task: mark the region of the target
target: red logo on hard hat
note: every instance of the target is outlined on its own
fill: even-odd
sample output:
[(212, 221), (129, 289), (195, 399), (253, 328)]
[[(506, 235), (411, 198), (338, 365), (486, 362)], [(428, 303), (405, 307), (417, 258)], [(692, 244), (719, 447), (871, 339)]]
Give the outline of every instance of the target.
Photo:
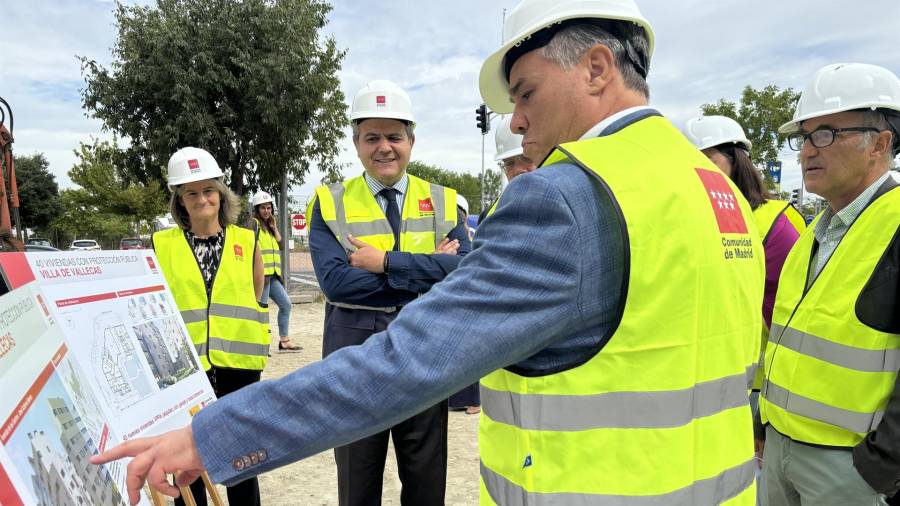
[(236, 244), (235, 246), (234, 244), (234, 253), (236, 258), (244, 259), (243, 258), (243, 254), (241, 246)]
[(187, 162), (189, 168), (192, 174), (193, 173), (198, 172), (200, 169), (199, 163), (197, 159), (189, 159)]
[(430, 198), (422, 199), (418, 200), (419, 208), (419, 212), (434, 212), (433, 204)]
[(723, 174), (718, 172), (698, 168), (695, 169), (705, 188), (716, 218), (720, 233), (735, 233), (742, 234), (747, 233), (747, 227), (739, 205), (734, 193), (727, 183)]
[(379, 96), (376, 96), (376, 105), (380, 107), (385, 107), (386, 105), (386, 96), (381, 95), (377, 95)]

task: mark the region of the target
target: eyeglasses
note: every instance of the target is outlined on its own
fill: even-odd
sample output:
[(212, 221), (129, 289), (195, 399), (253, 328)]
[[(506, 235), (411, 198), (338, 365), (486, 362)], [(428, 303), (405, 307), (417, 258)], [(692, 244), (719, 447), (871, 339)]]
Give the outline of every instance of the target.
[(788, 136), (788, 143), (790, 148), (795, 151), (800, 151), (805, 141), (809, 140), (815, 148), (823, 148), (833, 144), (838, 134), (845, 132), (880, 132), (878, 128), (868, 127), (830, 128), (824, 127), (815, 130), (810, 133), (795, 133)]

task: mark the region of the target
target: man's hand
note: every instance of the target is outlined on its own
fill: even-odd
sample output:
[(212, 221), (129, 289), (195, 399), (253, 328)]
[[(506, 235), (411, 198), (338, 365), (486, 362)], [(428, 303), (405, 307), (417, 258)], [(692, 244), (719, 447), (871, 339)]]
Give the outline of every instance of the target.
[(176, 482), (177, 486), (185, 486), (196, 480), (205, 469), (194, 442), (191, 425), (155, 437), (135, 439), (124, 443), (89, 459), (92, 464), (103, 464), (126, 457), (135, 457), (127, 466), (127, 476), (126, 483), (130, 504), (133, 506), (139, 502), (141, 490), (145, 481), (154, 489), (170, 497), (178, 497), (180, 493), (177, 487), (170, 484), (167, 475), (177, 473)]
[(760, 469), (762, 469), (764, 456), (764, 452), (765, 440), (754, 439), (754, 447), (756, 455), (757, 460), (757, 464)]
[(378, 249), (364, 242), (357, 240), (353, 236), (348, 234), (348, 239), (351, 244), (357, 248), (357, 251), (350, 254), (349, 257), (350, 265), (354, 267), (366, 270), (373, 273), (380, 274), (384, 272), (384, 262), (385, 252)]
[(446, 237), (437, 245), (437, 246), (434, 252), (436, 254), (443, 254), (456, 255), (458, 251), (459, 247), (459, 241), (455, 239), (452, 240)]

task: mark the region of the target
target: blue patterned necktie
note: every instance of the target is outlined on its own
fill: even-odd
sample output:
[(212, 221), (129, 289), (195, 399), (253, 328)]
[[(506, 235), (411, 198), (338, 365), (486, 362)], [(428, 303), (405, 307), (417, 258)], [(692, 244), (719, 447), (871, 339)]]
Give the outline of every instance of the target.
[(396, 198), (399, 192), (393, 188), (385, 188), (378, 193), (387, 201), (385, 212), (388, 221), (393, 231), (395, 242), (393, 250), (395, 251), (399, 251), (400, 240), (399, 236), (401, 224), (400, 213)]

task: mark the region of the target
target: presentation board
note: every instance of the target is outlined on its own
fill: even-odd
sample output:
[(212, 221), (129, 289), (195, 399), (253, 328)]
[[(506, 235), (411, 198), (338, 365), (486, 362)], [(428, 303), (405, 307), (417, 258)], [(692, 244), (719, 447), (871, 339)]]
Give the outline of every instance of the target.
[[(0, 400), (0, 433), (4, 454), (0, 455), (0, 499), (7, 489), (17, 491), (23, 504), (69, 504), (64, 497), (48, 498), (48, 491), (76, 498), (81, 494), (85, 504), (125, 504), (120, 491), (124, 489), (125, 464), (121, 462), (99, 467), (88, 464), (87, 457), (130, 438), (153, 435), (187, 425), (192, 414), (216, 399), (152, 250), (127, 251), (0, 254), (0, 273), (13, 290), (0, 298), (0, 326), (0, 352), (0, 382), (16, 387)], [(65, 475), (53, 470), (68, 469)]]

